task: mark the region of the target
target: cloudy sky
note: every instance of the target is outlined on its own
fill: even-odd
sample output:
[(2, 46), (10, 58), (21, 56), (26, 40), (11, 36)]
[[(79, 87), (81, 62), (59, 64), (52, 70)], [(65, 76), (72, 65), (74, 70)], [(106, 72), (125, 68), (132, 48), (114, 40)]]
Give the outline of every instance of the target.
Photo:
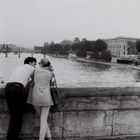
[(65, 39), (72, 40), (76, 37), (82, 38), (86, 38), (89, 40), (95, 40), (99, 38), (111, 38), (119, 36), (132, 37), (140, 38), (140, 0), (0, 0), (0, 43), (11, 43), (19, 45), (17, 46), (32, 47), (35, 45), (43, 45), (45, 41), (50, 43), (53, 40), (56, 44)]

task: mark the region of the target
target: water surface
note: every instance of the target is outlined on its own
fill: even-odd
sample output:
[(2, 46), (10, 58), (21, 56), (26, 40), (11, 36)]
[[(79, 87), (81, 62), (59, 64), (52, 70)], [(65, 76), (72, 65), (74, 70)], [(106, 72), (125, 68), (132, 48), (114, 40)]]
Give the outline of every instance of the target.
[[(127, 67), (123, 67), (119, 65), (111, 65), (94, 63), (86, 62), (81, 62), (75, 61), (68, 59), (59, 58), (55, 58), (48, 56), (47, 57), (51, 62), (55, 70), (55, 73), (57, 81), (59, 87), (125, 87), (140, 86), (140, 72), (137, 70), (132, 69)], [(10, 53), (6, 59), (4, 54), (0, 54), (0, 76), (6, 83), (6, 81), (17, 66), (22, 65), (24, 60), (26, 56), (31, 56), (31, 54), (21, 54), (21, 58), (18, 58), (18, 55), (15, 55), (11, 53)], [(35, 54), (34, 57), (36, 57), (38, 61), (44, 56), (40, 54)]]

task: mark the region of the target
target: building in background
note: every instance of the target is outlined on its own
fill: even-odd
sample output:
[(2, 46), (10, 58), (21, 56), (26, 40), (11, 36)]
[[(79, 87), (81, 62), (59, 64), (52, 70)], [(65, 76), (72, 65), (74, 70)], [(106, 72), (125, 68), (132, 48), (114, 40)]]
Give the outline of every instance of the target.
[(108, 48), (111, 52), (112, 56), (117, 57), (119, 57), (131, 55), (135, 55), (137, 54), (136, 47), (136, 43), (139, 39), (140, 41), (140, 39), (136, 38), (124, 37), (115, 37), (117, 38), (105, 39), (104, 40), (107, 44)]
[(80, 43), (80, 41), (79, 37), (75, 37), (73, 41), (73, 43)]

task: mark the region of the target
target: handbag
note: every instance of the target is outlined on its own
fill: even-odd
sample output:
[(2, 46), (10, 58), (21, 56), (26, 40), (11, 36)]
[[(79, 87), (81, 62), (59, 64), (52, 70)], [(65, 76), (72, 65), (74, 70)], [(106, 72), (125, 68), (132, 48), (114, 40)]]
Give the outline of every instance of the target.
[[(62, 99), (61, 95), (57, 87), (57, 85), (56, 81), (55, 76), (54, 76), (51, 81), (50, 84), (50, 91), (54, 105), (55, 106), (59, 105), (60, 103), (61, 105)], [(53, 79), (54, 79), (54, 80), (53, 81)]]

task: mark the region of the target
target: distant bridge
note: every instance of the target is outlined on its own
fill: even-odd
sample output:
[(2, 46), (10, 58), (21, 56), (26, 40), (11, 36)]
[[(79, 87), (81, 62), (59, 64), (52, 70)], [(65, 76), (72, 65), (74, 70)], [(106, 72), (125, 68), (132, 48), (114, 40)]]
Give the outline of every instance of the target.
[(18, 54), (19, 59), (20, 57), (20, 50), (0, 50), (0, 53), (5, 53), (5, 57), (8, 57), (8, 53), (14, 52), (12, 53)]

